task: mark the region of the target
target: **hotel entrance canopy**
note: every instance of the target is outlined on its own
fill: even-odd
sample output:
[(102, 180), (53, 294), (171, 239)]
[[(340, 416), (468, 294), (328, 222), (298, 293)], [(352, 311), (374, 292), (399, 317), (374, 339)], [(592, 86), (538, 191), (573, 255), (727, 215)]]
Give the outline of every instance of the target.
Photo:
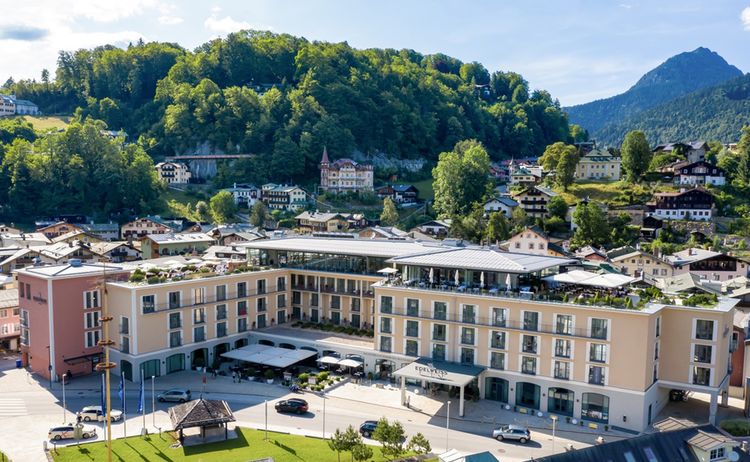
[(394, 372), (394, 376), (417, 380), (423, 380), (428, 382), (460, 387), (464, 387), (470, 383), (480, 375), (484, 368), (478, 366), (462, 365), (457, 363), (437, 361), (427, 358), (420, 358), (415, 361)]
[(317, 354), (316, 352), (307, 350), (294, 350), (257, 344), (251, 344), (238, 349), (228, 351), (220, 355), (223, 357), (278, 368), (285, 368), (304, 360)]

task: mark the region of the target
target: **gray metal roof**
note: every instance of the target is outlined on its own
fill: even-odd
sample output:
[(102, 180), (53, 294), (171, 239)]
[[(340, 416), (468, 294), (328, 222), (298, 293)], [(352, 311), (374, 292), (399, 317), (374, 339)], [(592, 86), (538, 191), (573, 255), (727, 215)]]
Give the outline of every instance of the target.
[(359, 239), (345, 239), (305, 237), (291, 237), (288, 238), (265, 240), (239, 244), (237, 246), (246, 248), (303, 252), (345, 255), (383, 257), (387, 258), (420, 253), (441, 251), (441, 247), (412, 241), (403, 241)]
[(390, 259), (388, 262), (418, 266), (453, 268), (514, 273), (525, 273), (538, 271), (557, 266), (576, 262), (576, 260), (544, 256), (506, 252), (485, 248), (461, 248), (447, 249), (443, 248), (436, 251), (414, 255), (407, 255)]

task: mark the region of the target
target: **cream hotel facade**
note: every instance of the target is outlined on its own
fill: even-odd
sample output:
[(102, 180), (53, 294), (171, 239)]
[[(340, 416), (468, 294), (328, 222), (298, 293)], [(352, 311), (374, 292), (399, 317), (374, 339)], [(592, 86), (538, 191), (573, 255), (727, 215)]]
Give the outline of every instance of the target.
[[(600, 275), (597, 280), (573, 282), (568, 276), (581, 273), (580, 262), (571, 259), (510, 253), (485, 247), (403, 241), (290, 237), (245, 243), (251, 271), (155, 283), (115, 281), (107, 282), (107, 301), (114, 323), (110, 331), (116, 346), (110, 356), (125, 376), (132, 380), (213, 364), (224, 352), (257, 343), (361, 359), (366, 371), (399, 383), (425, 386), (444, 392), (453, 387), (461, 403), (470, 396), (506, 403), (506, 408), (520, 412), (552, 414), (589, 423), (642, 431), (649, 426), (666, 403), (671, 389), (690, 390), (711, 395), (710, 420), (714, 422), (718, 403), (726, 402), (729, 377), (731, 331), (735, 300), (720, 298), (714, 307), (682, 306), (679, 300), (639, 300), (634, 279), (621, 275)], [(297, 320), (352, 326), (372, 331), (372, 337), (353, 337), (291, 326)], [(35, 278), (33, 268), (18, 271), (19, 282)], [(34, 325), (27, 325), (26, 341), (34, 342)]]

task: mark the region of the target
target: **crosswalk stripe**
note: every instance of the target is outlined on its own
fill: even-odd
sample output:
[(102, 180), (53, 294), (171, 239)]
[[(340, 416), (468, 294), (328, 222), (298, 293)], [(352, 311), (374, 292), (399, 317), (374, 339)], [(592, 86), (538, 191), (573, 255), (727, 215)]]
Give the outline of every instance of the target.
[(10, 416), (23, 415), (27, 414), (26, 405), (22, 399), (14, 398), (0, 398), (0, 416)]

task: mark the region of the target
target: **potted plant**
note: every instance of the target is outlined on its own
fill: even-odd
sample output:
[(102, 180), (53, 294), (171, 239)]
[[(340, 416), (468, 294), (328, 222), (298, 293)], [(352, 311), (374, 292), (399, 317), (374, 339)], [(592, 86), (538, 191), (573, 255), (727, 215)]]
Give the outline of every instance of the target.
[(275, 374), (272, 369), (268, 369), (265, 371), (265, 375), (268, 384), (272, 384), (274, 382)]

